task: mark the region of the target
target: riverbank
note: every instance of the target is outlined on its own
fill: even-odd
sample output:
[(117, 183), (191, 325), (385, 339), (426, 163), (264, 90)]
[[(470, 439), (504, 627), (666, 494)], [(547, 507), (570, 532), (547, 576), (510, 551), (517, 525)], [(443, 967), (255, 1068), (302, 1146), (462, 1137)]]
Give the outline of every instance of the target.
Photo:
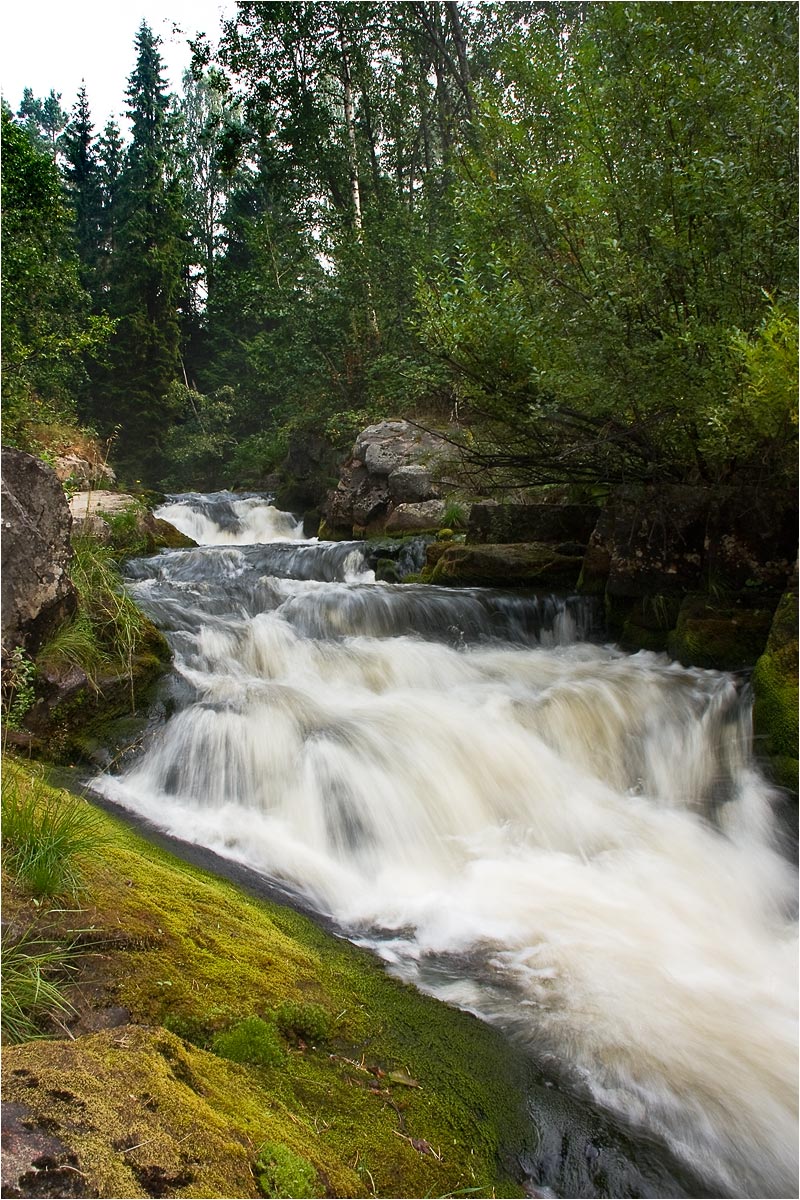
[[(487, 1026), (388, 978), (370, 955), (325, 932), (291, 909), (246, 895), (229, 883), (173, 858), (107, 814), (92, 809), (98, 841), (82, 864), (83, 884), (75, 898), (38, 902), (9, 876), (4, 878), (5, 920), (9, 937), (34, 936), (52, 946), (74, 948), (64, 993), (72, 1009), (46, 1030), (52, 1039), (5, 1047), (4, 1097), (18, 1130), (19, 1150), (4, 1157), (4, 1195), (146, 1196), (371, 1195), (426, 1196), (476, 1188), (478, 1194), (522, 1196), (520, 1164), (533, 1149), (536, 1135), (526, 1119), (527, 1066), (505, 1041)], [(265, 1144), (282, 1147), (277, 1157), (306, 1173), (306, 1189), (263, 1191), (257, 1165)], [(26, 792), (35, 787), (39, 804), (60, 799), (20, 764), (6, 760), (5, 777)], [(47, 1167), (34, 1165), (42, 1155), (42, 1137), (51, 1144)]]

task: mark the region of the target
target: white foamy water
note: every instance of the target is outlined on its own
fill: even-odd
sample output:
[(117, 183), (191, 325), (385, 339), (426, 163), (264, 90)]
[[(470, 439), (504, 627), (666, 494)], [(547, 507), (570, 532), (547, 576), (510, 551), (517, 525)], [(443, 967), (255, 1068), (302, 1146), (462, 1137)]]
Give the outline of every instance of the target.
[[(590, 623), (580, 603), (375, 583), (357, 545), (228, 548), (207, 502), (192, 497), (172, 510), (191, 509), (213, 524), (207, 550), (176, 552), (137, 564), (133, 595), (170, 633), (187, 701), (131, 771), (94, 782), (100, 791), (180, 837), (202, 844), (298, 887), (409, 980), (503, 1025), (574, 1089), (588, 1091), (598, 1104), (660, 1138), (723, 1195), (796, 1196), (797, 1080), (795, 873), (775, 847), (774, 796), (751, 762), (749, 713), (729, 675), (684, 669), (653, 654), (630, 655), (579, 639)], [(245, 513), (233, 500), (239, 546), (279, 519), (253, 503)]]
[(167, 521), (180, 531), (201, 545), (241, 545), (299, 540), (303, 538), (302, 521), (298, 522), (291, 514), (279, 511), (259, 496), (238, 496), (234, 493), (221, 492), (208, 497), (195, 494), (169, 500), (155, 511), (156, 516)]

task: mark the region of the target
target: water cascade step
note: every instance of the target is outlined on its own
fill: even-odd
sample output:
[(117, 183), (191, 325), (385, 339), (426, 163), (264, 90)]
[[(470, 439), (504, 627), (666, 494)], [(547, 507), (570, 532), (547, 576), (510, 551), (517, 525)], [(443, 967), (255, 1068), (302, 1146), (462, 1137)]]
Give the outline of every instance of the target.
[[(796, 1194), (796, 875), (781, 850), (772, 810), (775, 797), (752, 763), (748, 694), (726, 673), (685, 669), (654, 653), (625, 654), (597, 638), (597, 613), (585, 599), (376, 583), (360, 544), (304, 541), (300, 525), (260, 496), (173, 496), (157, 513), (203, 545), (130, 564), (130, 592), (170, 638), (175, 657), (177, 711), (126, 773), (93, 781), (103, 794), (186, 841), (201, 844), (289, 885), (407, 980), (506, 1029), (559, 1085), (638, 1131), (644, 1146), (658, 1140), (716, 1195), (780, 1197)], [(566, 1193), (555, 1169), (542, 1194), (680, 1194), (585, 1190)]]

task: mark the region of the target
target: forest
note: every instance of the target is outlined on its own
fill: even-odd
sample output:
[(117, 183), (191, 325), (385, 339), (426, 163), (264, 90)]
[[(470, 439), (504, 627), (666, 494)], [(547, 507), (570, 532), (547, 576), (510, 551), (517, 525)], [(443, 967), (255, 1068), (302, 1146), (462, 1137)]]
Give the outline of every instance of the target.
[(39, 99), (27, 88), (15, 115), (4, 103), (2, 125), (4, 241), (2, 362), (5, 443), (41, 454), (54, 427), (79, 425), (100, 437), (124, 481), (166, 489), (258, 486), (283, 460), (289, 445), (314, 435), (344, 453), (361, 427), (383, 417), (402, 416), (446, 429), (468, 457), (517, 485), (632, 482), (791, 483), (796, 466), (797, 254), (797, 6), (791, 3), (239, 3), (216, 52), (199, 36), (179, 95), (167, 93), (158, 40), (144, 22), (137, 33), (127, 88), (129, 137), (112, 121), (98, 131), (85, 88), (67, 112), (57, 92)]

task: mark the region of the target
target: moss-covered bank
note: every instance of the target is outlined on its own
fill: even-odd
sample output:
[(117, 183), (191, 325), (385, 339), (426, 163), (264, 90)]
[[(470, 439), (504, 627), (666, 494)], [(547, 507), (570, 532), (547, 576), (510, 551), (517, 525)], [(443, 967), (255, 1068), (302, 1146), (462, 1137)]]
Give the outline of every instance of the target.
[(271, 1195), (366, 1196), (441, 1196), (468, 1189), (480, 1195), (522, 1195), (503, 1167), (504, 1153), (523, 1149), (528, 1136), (525, 1108), (526, 1067), (489, 1027), (387, 978), (372, 957), (325, 933), (295, 911), (246, 896), (230, 884), (180, 862), (102, 813), (103, 844), (85, 868), (85, 893), (46, 916), (12, 881), (5, 883), (6, 919), (14, 930), (44, 923), (49, 940), (77, 938), (89, 952), (69, 993), (77, 1012), (66, 1037), (5, 1048), (4, 1099), (25, 1106), (28, 1126), (60, 1139), (81, 1179), (82, 1195), (236, 1197)]

